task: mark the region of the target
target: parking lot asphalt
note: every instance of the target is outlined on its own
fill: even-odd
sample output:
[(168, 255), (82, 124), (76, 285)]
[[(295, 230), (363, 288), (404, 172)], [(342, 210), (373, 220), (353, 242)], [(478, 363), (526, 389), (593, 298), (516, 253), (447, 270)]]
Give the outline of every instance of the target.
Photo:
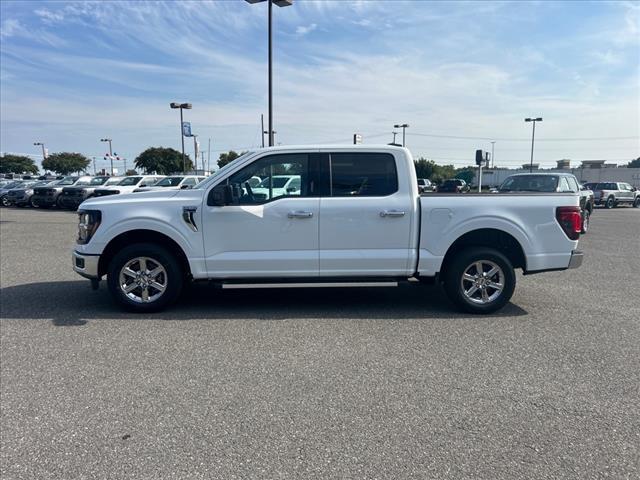
[(640, 271), (640, 209), (596, 210), (589, 233), (579, 243), (587, 257), (581, 269), (518, 278), (515, 296), (503, 311), (489, 317), (471, 316), (454, 311), (438, 286), (406, 286), (395, 288), (219, 291), (206, 284), (192, 286), (179, 305), (163, 313), (144, 316), (120, 312), (111, 301), (104, 283), (97, 292), (71, 270), (70, 252), (76, 232), (76, 215), (68, 212), (15, 209), (0, 209), (0, 391), (1, 425), (0, 475), (1, 479), (378, 478), (472, 478), (493, 479), (586, 478), (639, 478), (640, 472), (640, 303), (637, 276)]

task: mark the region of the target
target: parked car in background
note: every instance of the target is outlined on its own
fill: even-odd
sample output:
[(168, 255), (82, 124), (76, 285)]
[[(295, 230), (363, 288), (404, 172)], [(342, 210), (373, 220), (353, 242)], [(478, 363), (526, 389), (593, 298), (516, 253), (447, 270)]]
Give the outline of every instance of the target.
[(582, 220), (582, 233), (586, 233), (589, 229), (590, 219), (594, 206), (594, 195), (592, 191), (584, 188), (579, 183), (577, 179), (573, 174), (557, 172), (538, 172), (536, 173), (529, 173), (515, 174), (506, 178), (496, 192), (501, 193), (535, 192), (546, 193), (575, 193), (579, 195)]
[(613, 208), (621, 204), (626, 204), (631, 205), (637, 208), (640, 208), (640, 192), (634, 187), (627, 183), (621, 182), (600, 182), (594, 187), (595, 205), (601, 205), (609, 209)]
[(28, 181), (16, 188), (10, 189), (6, 196), (8, 205), (13, 206), (26, 206), (31, 205), (31, 200), (34, 192), (34, 188), (41, 187), (48, 185), (52, 181)]
[(88, 182), (93, 177), (89, 176), (66, 176), (62, 180), (56, 181), (44, 186), (34, 188), (34, 192), (31, 198), (31, 205), (40, 208), (49, 208), (55, 206), (61, 207), (59, 201), (63, 188), (67, 186), (72, 186), (80, 182)]
[(248, 188), (248, 193), (258, 199), (271, 198), (275, 196), (290, 195), (300, 195), (301, 183), (301, 175), (273, 175), (275, 176), (265, 178), (255, 187), (251, 187), (249, 183), (245, 182), (243, 186), (246, 191)]
[(165, 176), (160, 175), (134, 175), (125, 177), (115, 185), (107, 186), (94, 189), (94, 197), (100, 197), (120, 194), (131, 193), (138, 188), (152, 186)]
[(432, 192), (435, 190), (435, 185), (428, 179), (418, 179), (417, 184), (418, 182), (418, 189), (419, 193)]
[(75, 209), (85, 200), (94, 196), (95, 189), (104, 186), (115, 185), (122, 181), (123, 177), (96, 176), (90, 179), (91, 180), (80, 181), (73, 186), (63, 188), (60, 198), (60, 203), (63, 208), (71, 209)]
[(136, 188), (133, 192), (140, 192), (156, 190), (175, 190), (192, 188), (207, 177), (202, 176), (188, 175), (172, 175), (161, 179), (152, 186)]
[(4, 206), (8, 206), (7, 199), (6, 197), (9, 191), (14, 188), (19, 188), (24, 182), (21, 180), (8, 180), (10, 181), (5, 181), (4, 185), (0, 187), (0, 205)]
[(595, 186), (596, 186), (598, 182), (586, 182), (588, 183), (583, 183), (582, 185), (585, 189), (593, 191), (595, 190)]
[(442, 184), (437, 187), (437, 193), (464, 193), (469, 191), (470, 189), (469, 185), (462, 179), (446, 179)]

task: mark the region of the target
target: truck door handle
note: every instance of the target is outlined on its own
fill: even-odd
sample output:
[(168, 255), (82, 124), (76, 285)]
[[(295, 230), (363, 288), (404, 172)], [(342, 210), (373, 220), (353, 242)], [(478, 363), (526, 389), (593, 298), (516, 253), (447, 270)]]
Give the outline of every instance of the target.
[(385, 210), (381, 212), (380, 211), (380, 216), (383, 217), (401, 217), (405, 215), (405, 211), (391, 210)]
[(313, 214), (312, 212), (302, 211), (292, 211), (287, 214), (288, 218), (310, 218), (314, 215)]

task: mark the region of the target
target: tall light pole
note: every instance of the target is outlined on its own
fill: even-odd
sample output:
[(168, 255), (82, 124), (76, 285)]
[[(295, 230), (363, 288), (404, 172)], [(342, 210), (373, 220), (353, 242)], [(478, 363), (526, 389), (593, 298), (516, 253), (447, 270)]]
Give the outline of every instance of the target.
[(491, 158), (492, 168), (496, 167), (495, 166), (494, 155), (494, 148), (496, 141), (492, 141), (490, 142), (492, 145)]
[(180, 131), (182, 150), (183, 169), (183, 173), (186, 173), (186, 160), (184, 146), (183, 123), (183, 109), (192, 109), (192, 103), (183, 103), (171, 102), (169, 106), (173, 109), (180, 109)]
[(198, 170), (197, 169), (198, 159), (199, 152), (198, 151), (198, 146), (197, 137), (199, 136), (194, 134), (193, 136), (194, 144), (194, 169)]
[(33, 145), (36, 146), (41, 146), (42, 148), (42, 152), (43, 160), (47, 159), (46, 158), (46, 155), (45, 144), (41, 142), (34, 142)]
[(272, 90), (272, 9), (273, 4), (279, 7), (291, 6), (293, 4), (293, 0), (246, 0), (248, 3), (253, 4), (260, 3), (266, 1), (268, 2), (268, 122), (269, 142), (269, 147), (274, 145), (273, 133), (275, 133), (273, 129), (273, 113)]
[[(403, 124), (398, 124), (394, 125), (394, 128), (402, 128), (402, 132), (403, 140), (402, 145), (404, 148), (406, 144), (405, 139), (406, 141), (405, 133), (405, 129), (409, 127), (409, 125), (405, 123)], [(395, 144), (395, 140), (394, 138), (394, 142)]]
[(544, 120), (541, 116), (536, 118), (525, 118), (525, 122), (531, 122), (533, 123), (532, 136), (531, 153), (530, 168), (530, 173), (532, 173), (533, 167), (534, 142), (535, 136), (535, 128), (536, 122), (540, 122)]
[(396, 144), (396, 137), (398, 133), (399, 132), (393, 131), (392, 132), (393, 136), (393, 140), (392, 143), (395, 144)]
[(99, 141), (104, 142), (108, 142), (109, 144), (109, 154), (111, 170), (111, 175), (112, 177), (114, 173), (113, 170), (113, 162), (112, 143), (112, 139), (110, 138), (103, 138)]

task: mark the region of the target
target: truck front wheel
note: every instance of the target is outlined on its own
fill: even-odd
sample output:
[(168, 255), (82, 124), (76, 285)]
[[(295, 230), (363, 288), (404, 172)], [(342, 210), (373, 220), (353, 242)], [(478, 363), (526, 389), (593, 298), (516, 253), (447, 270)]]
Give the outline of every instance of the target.
[(445, 290), (449, 298), (461, 309), (467, 312), (478, 314), (491, 313), (501, 308), (510, 300), (515, 288), (516, 278), (512, 264), (503, 254), (496, 250), (488, 248), (475, 247), (459, 251), (445, 268), (443, 273)]
[(111, 261), (108, 268), (107, 281), (110, 292), (116, 301), (127, 310), (140, 313), (144, 313), (158, 311), (163, 309), (176, 301), (182, 290), (184, 275), (177, 259), (167, 250), (161, 246), (149, 243), (140, 243), (128, 246), (116, 254)]

